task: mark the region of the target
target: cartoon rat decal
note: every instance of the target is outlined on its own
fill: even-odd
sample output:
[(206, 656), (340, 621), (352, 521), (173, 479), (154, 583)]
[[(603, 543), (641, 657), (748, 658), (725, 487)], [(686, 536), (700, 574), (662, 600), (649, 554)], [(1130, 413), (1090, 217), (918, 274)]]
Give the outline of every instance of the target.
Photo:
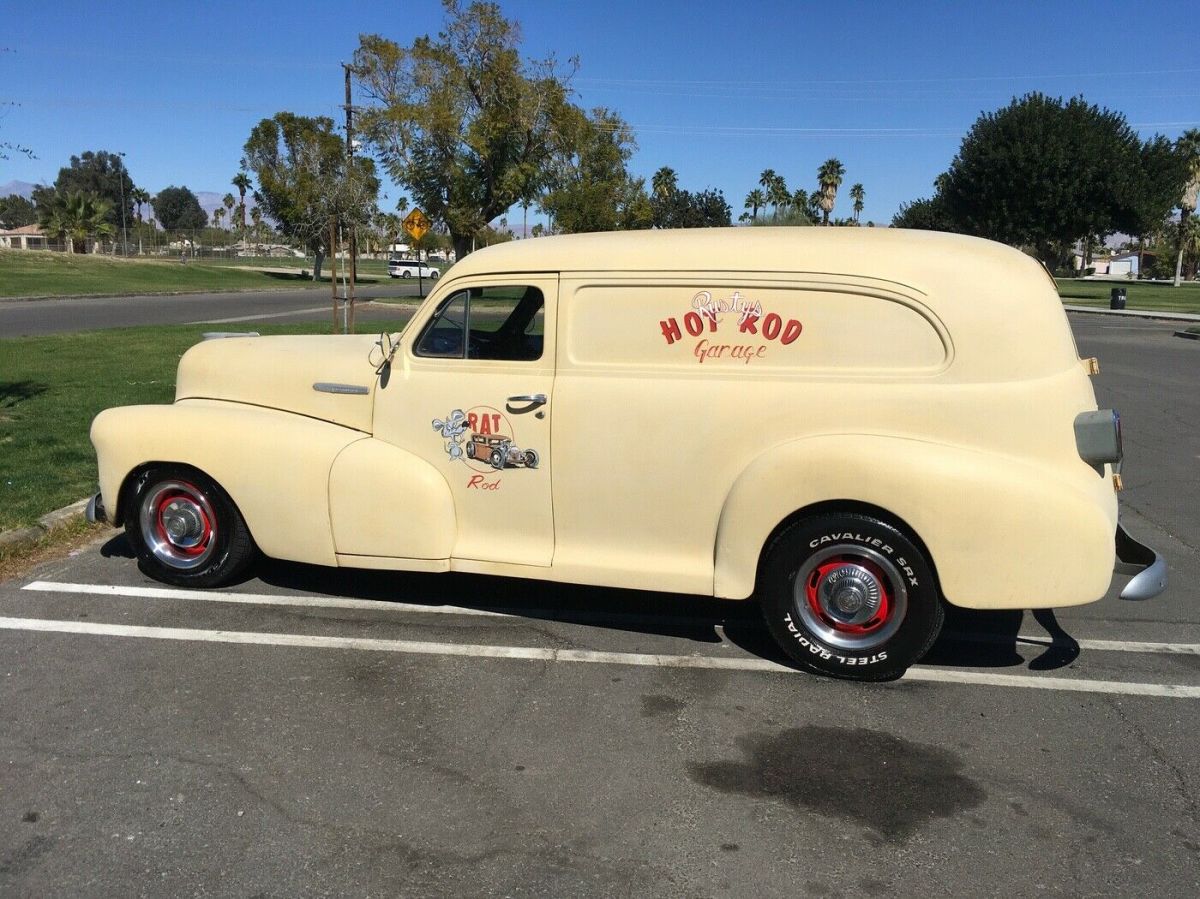
[(432, 420), (432, 426), (435, 431), (439, 431), (442, 437), (446, 439), (445, 448), (451, 461), (463, 459), (462, 435), (468, 428), (467, 416), (463, 410), (457, 409), (450, 413), (446, 420), (436, 419)]

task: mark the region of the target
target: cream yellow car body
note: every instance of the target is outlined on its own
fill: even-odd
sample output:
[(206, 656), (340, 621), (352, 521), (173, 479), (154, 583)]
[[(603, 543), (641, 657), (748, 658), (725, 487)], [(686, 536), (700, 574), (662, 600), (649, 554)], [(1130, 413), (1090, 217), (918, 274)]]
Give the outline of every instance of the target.
[[(1087, 603), (1106, 594), (1113, 569), (1117, 506), (1111, 467), (1081, 460), (1072, 422), (1097, 406), (1085, 362), (1080, 360), (1053, 282), (1037, 263), (1013, 249), (968, 237), (884, 229), (743, 228), (572, 236), (519, 241), (472, 253), (446, 272), (407, 329), (378, 345), (375, 337), (258, 337), (208, 341), (191, 348), (180, 362), (175, 404), (109, 409), (93, 423), (103, 506), (115, 523), (124, 519), (136, 473), (161, 462), (198, 468), (228, 492), (261, 552), (276, 558), (326, 565), (424, 571), (464, 571), (742, 599), (753, 595), (764, 549), (782, 524), (814, 510), (845, 507), (876, 512), (910, 531), (925, 549), (947, 602), (973, 608), (1026, 608)], [(534, 287), (545, 297), (541, 358), (527, 361), (422, 357), (414, 345), (442, 303), (463, 290), (495, 286)], [(454, 455), (458, 429), (490, 423), (539, 455), (538, 467), (486, 472)], [(544, 397), (536, 413), (510, 400)], [(390, 364), (380, 364), (391, 340), (396, 344)]]

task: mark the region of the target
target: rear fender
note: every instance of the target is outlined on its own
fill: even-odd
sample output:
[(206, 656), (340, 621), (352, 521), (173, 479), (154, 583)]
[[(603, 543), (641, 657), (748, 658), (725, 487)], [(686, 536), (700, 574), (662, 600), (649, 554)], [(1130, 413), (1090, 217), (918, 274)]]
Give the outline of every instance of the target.
[(753, 593), (760, 556), (773, 531), (784, 521), (817, 504), (836, 501), (874, 505), (910, 527), (929, 550), (945, 598), (953, 604), (976, 608), (1031, 608), (1080, 604), (1102, 597), (1111, 579), (1117, 501), (1103, 478), (1090, 486), (1053, 469), (1037, 467), (1008, 456), (900, 438), (875, 435), (828, 435), (789, 442), (760, 455), (741, 474), (730, 491), (719, 520), (715, 550), (715, 595), (741, 599)]

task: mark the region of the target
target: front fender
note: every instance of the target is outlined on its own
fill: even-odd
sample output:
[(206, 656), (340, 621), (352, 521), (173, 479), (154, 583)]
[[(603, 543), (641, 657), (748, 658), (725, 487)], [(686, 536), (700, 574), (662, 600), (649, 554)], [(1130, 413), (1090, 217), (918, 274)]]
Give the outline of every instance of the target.
[(953, 604), (975, 608), (1029, 608), (1072, 605), (1098, 600), (1107, 591), (1113, 567), (1116, 500), (1106, 479), (1082, 480), (1077, 473), (1037, 466), (1011, 457), (956, 447), (877, 435), (828, 435), (789, 442), (760, 455), (741, 474), (728, 495), (719, 520), (715, 552), (715, 594), (722, 597), (743, 598), (753, 593), (760, 554), (773, 529), (794, 513), (825, 501), (865, 503), (885, 510), (911, 527), (932, 555), (944, 597)]
[(119, 524), (126, 511), (120, 507), (122, 485), (131, 473), (149, 463), (179, 463), (197, 467), (221, 485), (236, 504), (259, 548), (270, 557), (326, 565), (336, 565), (327, 491), (333, 460), (349, 445), (367, 438), (362, 432), (281, 411), (219, 401), (188, 400), (169, 405), (118, 407), (101, 412), (92, 423), (91, 438), (97, 452), (101, 491), (105, 508), (112, 510), (112, 522)]

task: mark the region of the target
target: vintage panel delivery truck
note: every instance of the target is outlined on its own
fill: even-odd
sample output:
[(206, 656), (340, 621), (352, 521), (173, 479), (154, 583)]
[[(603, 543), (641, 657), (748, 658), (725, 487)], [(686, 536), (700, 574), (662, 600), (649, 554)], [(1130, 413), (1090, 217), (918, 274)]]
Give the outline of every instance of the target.
[(91, 515), (123, 524), (146, 572), (168, 583), (208, 588), (239, 579), (257, 554), (322, 565), (421, 571), (463, 571), (760, 601), (771, 633), (794, 661), (814, 671), (858, 679), (894, 678), (925, 653), (937, 636), (946, 603), (983, 610), (1085, 604), (1106, 595), (1118, 552), (1136, 573), (1124, 595), (1144, 599), (1165, 588), (1165, 563), (1119, 528), (1117, 498), (1122, 450), (1117, 413), (1097, 409), (1090, 380), (1096, 361), (1080, 359), (1053, 281), (1038, 263), (1010, 247), (961, 236), (885, 229), (741, 228), (553, 237), (509, 243), (471, 254), (449, 270), (404, 331), (380, 337), (254, 337), (203, 342), (180, 361), (174, 405), (107, 409), (93, 423), (101, 485)]

